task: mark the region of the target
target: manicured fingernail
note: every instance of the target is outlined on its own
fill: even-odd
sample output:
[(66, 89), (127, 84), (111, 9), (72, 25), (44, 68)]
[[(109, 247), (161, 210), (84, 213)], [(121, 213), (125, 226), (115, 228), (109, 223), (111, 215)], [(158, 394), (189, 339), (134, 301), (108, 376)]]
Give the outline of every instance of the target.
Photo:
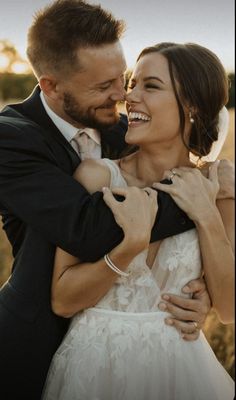
[(159, 302), (159, 306), (158, 304), (159, 309), (163, 311), (167, 309), (167, 307), (165, 303), (161, 302), (160, 304)]
[(173, 320), (168, 318), (166, 320), (165, 318), (165, 323), (168, 325), (173, 325)]
[(167, 300), (167, 302), (170, 298), (168, 295), (164, 294), (163, 296), (162, 294), (162, 299)]
[(102, 190), (103, 193), (108, 190), (108, 187), (103, 187)]

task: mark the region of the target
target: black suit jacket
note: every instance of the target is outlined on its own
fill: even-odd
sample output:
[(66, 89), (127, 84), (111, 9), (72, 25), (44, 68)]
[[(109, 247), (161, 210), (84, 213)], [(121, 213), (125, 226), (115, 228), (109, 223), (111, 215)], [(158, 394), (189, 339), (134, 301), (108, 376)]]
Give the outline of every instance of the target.
[[(71, 177), (80, 160), (77, 154), (56, 127), (46, 113), (42, 105), (38, 86), (31, 96), (22, 103), (6, 107), (0, 115), (0, 208), (6, 233), (12, 245), (14, 260), (12, 274), (9, 280), (0, 291), (0, 360), (1, 394), (5, 400), (19, 398), (35, 400), (39, 398), (52, 356), (65, 334), (69, 321), (53, 314), (50, 305), (50, 289), (55, 247), (59, 246), (82, 260), (95, 261), (119, 243), (123, 236), (121, 229), (116, 224), (112, 214), (103, 202), (101, 192), (90, 196), (83, 187)], [(157, 240), (192, 228), (193, 224), (165, 193), (159, 193), (160, 210), (152, 235), (152, 240)], [(118, 124), (112, 129), (101, 132), (103, 155), (117, 158), (125, 147), (124, 137), (127, 127), (127, 119), (123, 114)]]

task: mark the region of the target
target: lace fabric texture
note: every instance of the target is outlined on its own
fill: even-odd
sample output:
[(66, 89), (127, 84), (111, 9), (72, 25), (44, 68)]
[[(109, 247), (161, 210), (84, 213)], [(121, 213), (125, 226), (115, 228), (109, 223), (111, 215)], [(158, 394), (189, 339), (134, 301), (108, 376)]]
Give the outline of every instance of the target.
[[(181, 289), (189, 281), (201, 275), (201, 258), (198, 237), (195, 229), (163, 240), (151, 270), (146, 263), (147, 251), (140, 253), (128, 267), (129, 277), (118, 277), (115, 284), (96, 306), (76, 315), (72, 320), (69, 330), (53, 359), (49, 372), (43, 398), (45, 400), (198, 400), (233, 400), (233, 384), (230, 377), (219, 363), (202, 333), (196, 342), (185, 342), (174, 328), (166, 325), (164, 320), (168, 314), (157, 309), (162, 293), (169, 292), (183, 295)], [(126, 184), (115, 162), (105, 159), (111, 173), (111, 186), (125, 186)]]

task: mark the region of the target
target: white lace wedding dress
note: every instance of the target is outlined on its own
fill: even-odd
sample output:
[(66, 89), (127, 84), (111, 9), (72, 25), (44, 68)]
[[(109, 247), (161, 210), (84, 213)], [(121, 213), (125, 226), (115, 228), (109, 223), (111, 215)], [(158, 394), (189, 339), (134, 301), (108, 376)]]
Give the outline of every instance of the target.
[[(202, 332), (198, 340), (191, 342), (184, 341), (176, 330), (164, 323), (164, 319), (168, 314), (157, 309), (163, 292), (181, 293), (181, 288), (189, 281), (201, 275), (201, 260), (196, 229), (187, 232), (168, 238), (162, 241), (152, 269), (146, 265), (147, 252), (140, 253), (129, 266), (130, 277), (118, 277), (116, 283), (97, 305), (78, 314), (73, 318), (69, 329), (52, 362), (45, 387), (43, 400), (232, 400), (234, 396), (233, 381), (217, 360)], [(111, 172), (111, 186), (127, 186), (116, 164), (112, 161), (104, 159)]]

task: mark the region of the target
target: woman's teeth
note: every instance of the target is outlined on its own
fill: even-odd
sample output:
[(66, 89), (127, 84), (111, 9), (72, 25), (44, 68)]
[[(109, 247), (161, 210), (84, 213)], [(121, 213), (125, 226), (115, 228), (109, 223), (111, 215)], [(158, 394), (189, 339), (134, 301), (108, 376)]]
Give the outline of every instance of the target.
[(152, 119), (145, 114), (136, 112), (130, 112), (129, 115), (129, 120), (130, 122), (135, 121), (139, 121), (141, 120), (147, 122), (145, 121), (149, 121)]

